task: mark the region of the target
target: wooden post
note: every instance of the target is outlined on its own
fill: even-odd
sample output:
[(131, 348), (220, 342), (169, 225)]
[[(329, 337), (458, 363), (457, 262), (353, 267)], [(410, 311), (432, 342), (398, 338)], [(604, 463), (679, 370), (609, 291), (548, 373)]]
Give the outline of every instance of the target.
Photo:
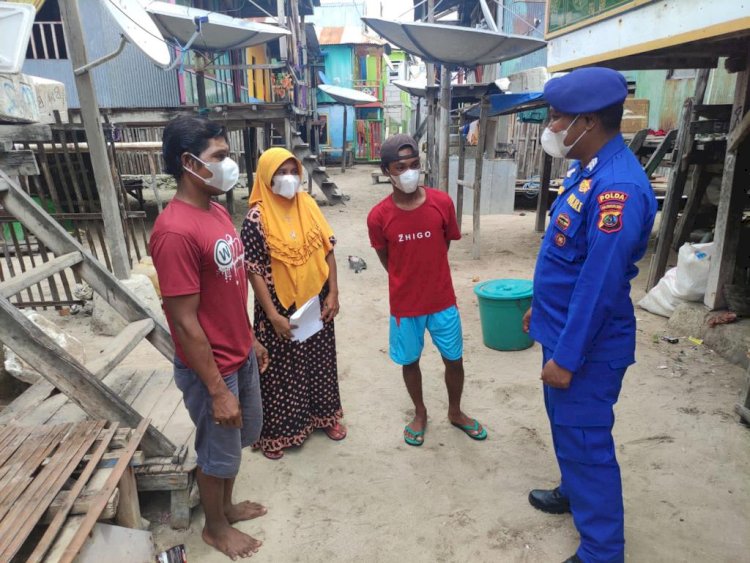
[[(278, 22), (280, 26), (285, 27), (286, 25), (285, 0), (276, 0), (277, 12), (277, 16)], [(286, 37), (280, 37), (279, 40), (280, 54), (280, 58), (285, 61), (288, 59), (288, 54), (287, 41)]]
[(481, 184), (483, 172), (483, 162), (487, 139), (487, 125), (489, 110), (489, 97), (485, 94), (481, 100), (479, 125), (480, 129), (475, 162), (475, 173), (473, 189), (473, 232), (472, 259), (480, 259), (480, 227), (481, 205)]
[(539, 193), (537, 199), (537, 205), (535, 227), (535, 232), (543, 233), (546, 229), (546, 216), (549, 208), (551, 175), (552, 157), (542, 150), (542, 162)]
[(705, 165), (699, 164), (694, 167), (688, 191), (688, 198), (682, 213), (677, 223), (672, 248), (678, 251), (681, 245), (686, 242), (693, 228), (702, 201), (711, 179), (711, 174), (708, 173)]
[[(714, 244), (704, 302), (711, 309), (725, 307), (724, 286), (733, 282), (737, 251), (741, 227), (741, 220), (746, 197), (745, 191), (750, 180), (747, 164), (750, 159), (750, 143), (746, 140), (734, 144), (734, 150), (727, 150), (725, 159), (715, 231)], [(730, 139), (740, 129), (750, 106), (750, 51), (746, 60), (746, 67), (738, 74), (729, 130)]]
[(346, 165), (346, 155), (347, 133), (347, 123), (348, 119), (347, 106), (343, 104), (343, 122), (342, 145), (341, 173), (345, 173)]
[[(426, 153), (427, 161), (425, 183), (430, 186), (434, 186), (436, 181), (436, 168), (435, 155), (436, 133), (435, 96), (433, 88), (435, 84), (434, 73), (435, 75), (435, 65), (428, 62), (426, 65), (426, 89), (427, 131), (426, 135), (427, 141), (427, 149)], [(434, 22), (434, 0), (427, 0), (427, 19), (428, 23)]]
[(694, 106), (702, 103), (706, 88), (709, 73), (708, 69), (699, 69), (696, 81), (695, 97), (689, 98), (684, 102), (675, 147), (676, 158), (673, 164), (669, 179), (667, 193), (663, 204), (656, 251), (652, 259), (647, 285), (647, 289), (653, 288), (665, 273), (669, 256), (681, 200), (690, 163), (694, 138), (690, 131), (690, 126), (693, 116), (693, 110)]
[(459, 126), (459, 149), (457, 171), (456, 211), (458, 227), (460, 232), (462, 224), (463, 208), (464, 185), (466, 146), (466, 137), (463, 133), (463, 128), (466, 122), (466, 113), (461, 111)]
[(441, 67), (441, 84), (439, 101), (440, 109), (440, 120), (438, 149), (439, 153), (438, 160), (438, 188), (444, 192), (448, 193), (449, 159), (450, 135), (451, 86), (450, 82), (451, 78), (450, 69), (444, 63)]
[[(92, 77), (90, 71), (75, 74), (75, 81), (81, 108), (81, 115), (85, 130), (103, 216), (104, 229), (114, 274), (118, 279), (127, 279), (130, 274), (130, 265), (118, 196), (110, 168), (106, 144), (100, 121), (100, 114)], [(84, 41), (84, 33), (79, 11), (78, 0), (60, 0), (59, 5), (63, 22), (66, 41), (70, 58), (74, 69), (80, 68), (87, 64), (87, 56)]]
[(134, 529), (142, 529), (141, 514), (138, 496), (135, 476), (133, 468), (129, 466), (124, 471), (119, 483), (120, 496), (116, 516), (116, 523), (121, 526)]

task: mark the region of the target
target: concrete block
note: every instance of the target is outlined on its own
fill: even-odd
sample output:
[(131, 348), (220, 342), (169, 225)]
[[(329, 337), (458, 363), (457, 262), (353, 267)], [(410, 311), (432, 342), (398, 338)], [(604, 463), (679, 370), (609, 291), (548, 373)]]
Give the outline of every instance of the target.
[(0, 74), (0, 122), (14, 122), (25, 123), (38, 122), (40, 118), (36, 92), (33, 83), (24, 74)]
[[(53, 322), (40, 314), (33, 311), (25, 311), (24, 314), (37, 326), (77, 360), (84, 365), (85, 361), (85, 353), (83, 343), (76, 338), (66, 333)], [(17, 379), (25, 383), (32, 384), (38, 381), (41, 377), (37, 371), (35, 370), (9, 348), (5, 347), (5, 359), (4, 363), (5, 369), (8, 373)]]
[[(127, 323), (106, 301), (101, 295), (94, 294), (94, 307), (92, 317), (92, 328), (96, 333), (111, 336), (115, 336), (123, 330)], [(151, 281), (145, 274), (133, 274), (130, 279), (120, 281), (157, 318), (164, 321), (164, 317), (160, 300)]]
[(55, 123), (54, 111), (59, 111), (62, 122), (68, 123), (68, 106), (65, 85), (61, 82), (45, 78), (27, 75), (26, 78), (35, 90), (39, 116), (39, 120), (43, 123), (51, 124)]

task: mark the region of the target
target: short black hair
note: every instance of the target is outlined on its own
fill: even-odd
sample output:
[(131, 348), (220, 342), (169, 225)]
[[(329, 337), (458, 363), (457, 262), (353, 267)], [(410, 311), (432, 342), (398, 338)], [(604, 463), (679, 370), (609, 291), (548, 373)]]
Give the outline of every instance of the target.
[(620, 130), (624, 109), (623, 104), (614, 104), (596, 112), (604, 128), (608, 131)]
[(168, 123), (163, 132), (163, 142), (162, 153), (165, 164), (165, 171), (172, 175), (175, 179), (179, 180), (183, 173), (181, 157), (186, 152), (198, 156), (207, 148), (211, 139), (222, 138), (228, 142), (228, 137), (226, 129), (223, 125), (204, 117), (194, 116), (178, 116)]

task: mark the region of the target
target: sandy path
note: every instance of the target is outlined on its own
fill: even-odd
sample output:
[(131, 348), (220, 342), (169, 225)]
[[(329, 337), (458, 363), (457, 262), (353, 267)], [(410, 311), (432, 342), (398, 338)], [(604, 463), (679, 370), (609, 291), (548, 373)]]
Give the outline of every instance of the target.
[[(269, 506), (269, 515), (239, 527), (265, 542), (253, 561), (283, 562), (290, 561), (562, 561), (575, 551), (579, 539), (569, 516), (548, 516), (532, 509), (525, 500), (530, 487), (553, 486), (558, 478), (538, 381), (541, 361), (539, 346), (521, 352), (501, 353), (483, 347), (476, 304), (472, 278), (531, 277), (540, 235), (533, 233), (533, 214), (483, 218), (483, 260), (471, 261), (469, 236), (451, 249), (454, 280), (463, 317), (467, 374), (464, 408), (488, 427), (489, 440), (477, 444), (447, 423), (447, 403), (439, 356), (430, 348), (422, 360), (430, 420), (423, 448), (406, 447), (400, 435), (411, 408), (398, 368), (387, 357), (387, 279), (367, 241), (365, 214), (389, 188), (370, 184), (368, 167), (359, 167), (335, 179), (352, 198), (346, 207), (323, 208), (337, 234), (342, 311), (337, 323), (340, 382), (349, 435), (342, 443), (331, 442), (319, 431), (301, 448), (274, 462), (248, 450), (238, 481), (238, 493)], [(627, 554), (629, 561), (746, 561), (750, 550), (750, 430), (738, 424), (731, 409), (740, 392), (743, 372), (707, 350), (653, 342), (653, 334), (663, 334), (665, 321), (639, 310), (638, 364), (628, 371), (618, 408), (615, 435), (624, 478)], [(189, 532), (174, 532), (161, 525), (154, 535), (161, 549), (184, 541), (192, 562), (227, 561), (201, 541), (202, 513), (196, 509)], [(357, 275), (347, 268), (346, 255), (364, 256), (369, 269)], [(464, 235), (471, 220), (465, 217)]]

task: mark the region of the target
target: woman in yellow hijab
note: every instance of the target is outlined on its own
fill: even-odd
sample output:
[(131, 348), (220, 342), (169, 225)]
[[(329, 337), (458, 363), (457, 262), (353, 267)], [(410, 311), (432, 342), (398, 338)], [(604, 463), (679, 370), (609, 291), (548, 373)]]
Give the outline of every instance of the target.
[[(259, 159), (249, 203), (250, 209), (244, 221), (241, 236), (243, 242), (246, 270), (255, 295), (254, 322), (256, 337), (268, 350), (271, 361), (261, 380), (263, 408), (263, 428), (259, 444), (265, 456), (271, 459), (281, 459), (285, 448), (301, 445), (314, 429), (321, 428), (334, 441), (346, 437), (346, 429), (340, 422), (343, 416), (338, 385), (334, 321), (339, 309), (336, 263), (333, 250), (336, 238), (313, 197), (299, 189), (303, 171), (301, 163), (286, 149), (276, 147), (265, 151)], [(308, 303), (320, 307), (323, 328), (302, 342), (296, 339), (290, 317)]]

